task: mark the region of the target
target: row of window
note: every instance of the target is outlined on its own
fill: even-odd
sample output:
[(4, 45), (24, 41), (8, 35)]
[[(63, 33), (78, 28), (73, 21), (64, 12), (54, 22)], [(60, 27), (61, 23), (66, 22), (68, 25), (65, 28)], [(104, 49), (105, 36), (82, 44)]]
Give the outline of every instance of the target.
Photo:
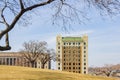
[(64, 59), (64, 61), (79, 61), (80, 63), (80, 59), (78, 59), (72, 58), (74, 59), (68, 58), (70, 59)]
[[(65, 42), (62, 44), (67, 45), (80, 45), (82, 43), (78, 42)], [(84, 45), (86, 45), (86, 42), (84, 42)], [(57, 44), (60, 45), (60, 43)]]
[(64, 69), (79, 69), (80, 71), (80, 67), (64, 67)]
[[(80, 65), (80, 63), (73, 63), (73, 65)], [(64, 65), (68, 65), (68, 63), (64, 63)], [(72, 65), (72, 63), (69, 63), (69, 65)]]
[(64, 55), (64, 57), (80, 57), (80, 54), (76, 55), (74, 54), (70, 54), (72, 55)]
[[(80, 65), (80, 63), (64, 63), (64, 65)], [(60, 63), (57, 64), (60, 65)], [(86, 63), (83, 64), (86, 65)]]
[[(80, 49), (80, 45), (79, 47), (65, 47), (64, 45), (63, 49), (65, 50), (66, 49)], [(58, 49), (60, 49), (60, 46), (58, 46)], [(86, 49), (86, 46), (84, 46), (84, 49)]]
[[(75, 47), (71, 46), (66, 47), (65, 45), (63, 48), (64, 49), (80, 49), (80, 46)], [(86, 46), (84, 46), (84, 49), (86, 49)]]

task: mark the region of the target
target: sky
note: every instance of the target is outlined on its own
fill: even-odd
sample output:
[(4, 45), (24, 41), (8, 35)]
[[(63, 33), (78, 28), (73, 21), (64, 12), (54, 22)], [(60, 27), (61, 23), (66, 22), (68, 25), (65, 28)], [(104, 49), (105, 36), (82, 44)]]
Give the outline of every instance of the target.
[[(88, 36), (88, 56), (89, 66), (95, 67), (96, 66), (102, 66), (106, 64), (119, 64), (120, 62), (120, 15), (113, 16), (112, 18), (107, 16), (108, 17), (103, 16), (105, 17), (100, 16), (96, 11), (94, 14), (90, 14), (90, 19), (88, 22), (86, 19), (85, 24), (81, 24), (75, 23), (77, 24), (71, 24), (71, 28), (67, 30), (69, 31), (67, 32), (62, 30), (61, 26), (52, 25), (51, 19), (52, 17), (48, 11), (43, 9), (41, 9), (39, 14), (35, 15), (33, 15), (30, 21), (31, 21), (31, 24), (27, 25), (29, 26), (16, 25), (14, 29), (10, 31), (9, 36), (10, 34), (10, 44), (12, 47), (11, 52), (16, 52), (23, 48), (22, 45), (25, 42), (32, 40), (45, 41), (48, 43), (48, 47), (51, 48), (56, 49), (56, 36), (60, 34), (60, 35), (65, 36), (82, 36), (83, 34), (87, 34)], [(52, 68), (55, 69), (55, 62), (52, 62)]]

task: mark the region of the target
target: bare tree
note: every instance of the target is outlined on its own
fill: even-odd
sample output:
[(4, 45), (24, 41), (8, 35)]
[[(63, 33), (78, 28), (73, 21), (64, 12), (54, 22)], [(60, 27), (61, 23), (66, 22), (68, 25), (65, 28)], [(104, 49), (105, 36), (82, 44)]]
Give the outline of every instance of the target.
[[(18, 22), (22, 22), (23, 24), (27, 24), (28, 22), (26, 16), (30, 15), (29, 13), (39, 7), (43, 7), (44, 6), (49, 7), (48, 4), (52, 6), (54, 6), (55, 10), (56, 11), (52, 11), (55, 12), (53, 16), (53, 23), (64, 25), (63, 28), (66, 29), (65, 23), (66, 24), (70, 25), (71, 22), (78, 21), (80, 23), (84, 22), (85, 18), (86, 20), (87, 18), (85, 14), (86, 11), (91, 12), (88, 10), (95, 7), (101, 12), (99, 13), (104, 13), (108, 15), (112, 15), (119, 14), (120, 12), (120, 1), (118, 0), (0, 0), (0, 26), (3, 26), (2, 30), (0, 30), (0, 40), (4, 38), (2, 37), (5, 37), (5, 45), (1, 45), (0, 47), (0, 51), (8, 50), (12, 49), (11, 48), (9, 44), (9, 38), (8, 34), (15, 26)], [(12, 19), (11, 20), (7, 20), (9, 19), (8, 15), (11, 15)], [(84, 4), (84, 8), (85, 7), (90, 9), (85, 10), (82, 5)]]
[(45, 64), (50, 61), (53, 60), (57, 59), (56, 58), (54, 49), (46, 49), (46, 51), (44, 53), (40, 54), (39, 59), (41, 63), (41, 68), (44, 69), (45, 68)]
[(37, 60), (41, 54), (42, 52), (43, 54), (44, 50), (46, 50), (47, 43), (46, 42), (32, 41), (28, 41), (30, 42), (25, 42), (23, 45), (24, 49), (22, 50), (21, 51), (21, 55), (22, 53), (24, 58), (25, 57), (29, 63), (30, 63), (32, 67), (34, 67)]

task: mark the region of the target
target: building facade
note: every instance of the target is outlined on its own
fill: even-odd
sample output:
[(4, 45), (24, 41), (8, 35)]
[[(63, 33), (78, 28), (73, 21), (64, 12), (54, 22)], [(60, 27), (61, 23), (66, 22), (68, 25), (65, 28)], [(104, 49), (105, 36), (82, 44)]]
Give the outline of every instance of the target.
[[(0, 65), (4, 65), (17, 66), (31, 67), (32, 67), (29, 61), (24, 57), (23, 56), (21, 53), (17, 52), (0, 52)], [(34, 68), (41, 68), (41, 64), (42, 65), (39, 59), (34, 63)], [(50, 69), (51, 67), (51, 61), (49, 61), (46, 63), (44, 68), (46, 69)]]
[(56, 39), (56, 50), (57, 58), (57, 62), (56, 66), (57, 64), (57, 69), (59, 70), (71, 72), (86, 74), (88, 73), (88, 37), (89, 36), (85, 35), (81, 37), (63, 37), (59, 35), (58, 35)]

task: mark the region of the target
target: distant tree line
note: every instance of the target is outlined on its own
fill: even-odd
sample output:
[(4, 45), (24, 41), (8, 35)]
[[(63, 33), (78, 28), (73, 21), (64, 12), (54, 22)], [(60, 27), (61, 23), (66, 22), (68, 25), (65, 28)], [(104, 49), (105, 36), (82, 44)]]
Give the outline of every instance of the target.
[(89, 74), (96, 75), (106, 76), (109, 77), (114, 75), (116, 71), (117, 72), (120, 71), (120, 64), (112, 65), (107, 65), (109, 64), (105, 65), (102, 67), (90, 67), (89, 70)]

